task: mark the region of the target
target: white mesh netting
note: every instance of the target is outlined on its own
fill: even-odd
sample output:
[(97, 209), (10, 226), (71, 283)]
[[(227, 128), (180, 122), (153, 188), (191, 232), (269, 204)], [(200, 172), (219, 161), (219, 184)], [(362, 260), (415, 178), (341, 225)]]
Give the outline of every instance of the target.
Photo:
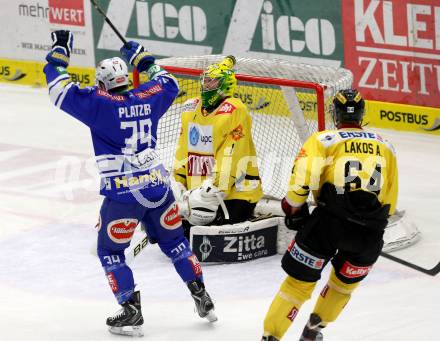
[[(318, 130), (317, 97), (314, 90), (304, 88), (300, 86), (290, 87), (259, 81), (242, 81), (238, 75), (238, 87), (234, 96), (240, 98), (247, 106), (253, 118), (253, 138), (256, 146), (259, 170), (265, 196), (276, 199), (281, 199), (285, 195), (293, 160), (307, 136)], [(352, 83), (352, 73), (346, 69), (296, 64), (280, 60), (263, 60), (244, 58), (237, 58), (236, 73), (255, 76), (304, 81), (316, 83), (325, 87), (324, 102), (326, 108), (325, 123), (326, 128), (332, 128), (333, 124), (329, 114), (329, 101), (337, 90), (350, 87)], [(188, 99), (199, 95), (199, 84), (197, 76), (189, 76), (173, 72), (178, 79), (181, 91), (173, 105), (164, 116), (159, 124), (157, 148), (167, 169), (172, 169), (176, 145), (180, 131), (180, 118), (183, 103)], [(157, 62), (161, 65), (203, 70), (210, 64), (221, 61), (224, 56), (211, 55), (192, 57), (177, 57), (162, 59)]]

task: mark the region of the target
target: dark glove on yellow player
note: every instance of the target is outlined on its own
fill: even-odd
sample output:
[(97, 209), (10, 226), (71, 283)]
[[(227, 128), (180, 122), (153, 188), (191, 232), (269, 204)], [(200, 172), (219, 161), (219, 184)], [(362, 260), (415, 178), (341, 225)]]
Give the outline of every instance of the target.
[[(307, 202), (302, 205), (300, 210), (295, 214), (286, 214), (285, 220), (285, 224), (288, 229), (298, 231), (302, 229), (305, 225), (307, 221), (310, 216), (309, 210)], [(285, 200), (284, 198), (283, 201)]]

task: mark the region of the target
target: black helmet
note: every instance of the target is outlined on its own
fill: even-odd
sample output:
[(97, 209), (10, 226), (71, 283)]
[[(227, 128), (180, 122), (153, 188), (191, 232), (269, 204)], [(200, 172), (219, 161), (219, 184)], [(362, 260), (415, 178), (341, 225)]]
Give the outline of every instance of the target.
[(360, 124), (364, 115), (365, 107), (365, 102), (360, 93), (355, 89), (347, 89), (338, 91), (333, 101), (333, 118), (336, 126), (346, 123), (353, 124)]

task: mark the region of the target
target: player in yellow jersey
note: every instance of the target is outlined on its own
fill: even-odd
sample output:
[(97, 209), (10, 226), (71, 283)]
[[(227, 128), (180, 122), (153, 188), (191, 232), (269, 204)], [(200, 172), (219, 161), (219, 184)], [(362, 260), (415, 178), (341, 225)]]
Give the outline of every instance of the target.
[[(382, 239), (389, 215), (393, 214), (396, 205), (398, 184), (396, 158), (392, 145), (373, 132), (364, 131), (361, 127), (365, 104), (358, 91), (349, 89), (338, 92), (333, 102), (334, 106), (333, 115), (337, 129), (315, 133), (306, 142), (296, 158), (294, 165), (287, 195), (282, 202), (282, 207), (286, 215), (285, 222), (288, 227), (298, 232), (282, 259), (282, 267), (288, 275), (282, 284), (271, 305), (264, 321), (264, 332), (262, 340), (273, 341), (281, 339), (295, 318), (301, 306), (311, 295), (316, 283), (320, 279), (322, 270), (331, 259), (333, 267), (327, 284), (322, 291), (299, 341), (319, 341), (323, 339), (321, 331), (328, 323), (335, 321), (350, 298), (353, 291), (367, 275), (379, 256), (383, 245)], [(306, 200), (311, 189), (318, 206), (310, 214)]]
[(237, 83), (233, 69), (236, 62), (234, 56), (228, 56), (218, 64), (212, 64), (204, 72), (201, 77), (201, 97), (188, 100), (184, 105), (184, 111), (182, 115), (182, 128), (175, 159), (174, 177), (180, 185), (182, 191), (188, 190), (182, 195), (189, 207), (182, 209), (182, 213), (192, 225), (223, 224), (227, 223), (231, 224), (244, 221), (251, 217), (257, 202), (262, 196), (261, 182), (258, 171), (255, 148), (251, 134), (252, 120), (247, 108), (240, 99), (232, 97)]

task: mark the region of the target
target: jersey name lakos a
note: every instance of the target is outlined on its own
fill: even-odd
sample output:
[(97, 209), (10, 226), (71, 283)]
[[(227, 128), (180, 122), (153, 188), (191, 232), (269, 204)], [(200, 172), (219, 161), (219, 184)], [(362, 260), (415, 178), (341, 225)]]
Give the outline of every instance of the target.
[(392, 145), (378, 134), (354, 128), (333, 130), (315, 133), (308, 139), (296, 157), (287, 195), (287, 199), (292, 206), (299, 206), (306, 201), (310, 190), (312, 190), (315, 199), (319, 198), (320, 189), (324, 183), (329, 183), (335, 186), (340, 195), (346, 190), (351, 191), (361, 189), (376, 194), (381, 205), (390, 204), (390, 214), (394, 213), (397, 198), (398, 186), (398, 178), (395, 152)]
[(243, 103), (237, 98), (229, 98), (223, 101), (216, 110), (210, 113), (202, 112), (200, 98), (194, 98), (189, 100), (183, 105), (182, 128), (177, 150), (174, 168), (174, 177), (188, 189), (198, 188), (207, 177), (212, 177), (214, 185), (227, 194), (225, 200), (239, 199), (255, 203), (262, 197), (261, 183), (258, 170), (255, 147), (251, 136), (252, 119)]

